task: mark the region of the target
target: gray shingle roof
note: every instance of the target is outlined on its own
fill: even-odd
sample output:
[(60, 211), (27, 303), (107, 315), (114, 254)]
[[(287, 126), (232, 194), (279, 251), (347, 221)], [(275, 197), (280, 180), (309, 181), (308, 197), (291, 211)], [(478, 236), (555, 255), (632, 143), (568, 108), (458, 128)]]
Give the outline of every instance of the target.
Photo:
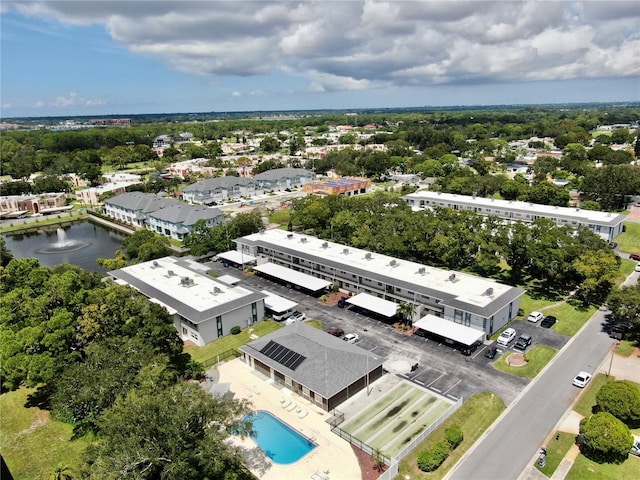
[(227, 189), (237, 185), (246, 186), (253, 183), (253, 180), (243, 177), (224, 176), (226, 177), (219, 177), (206, 179), (190, 185), (183, 189), (183, 192), (208, 192), (220, 188)]
[(306, 177), (315, 178), (315, 173), (311, 170), (295, 168), (281, 168), (275, 169), (268, 170), (259, 174), (255, 175), (255, 180), (267, 180), (271, 181), (295, 177)]
[(105, 200), (105, 205), (112, 205), (117, 207), (134, 211), (140, 211), (147, 213), (155, 211), (171, 205), (179, 204), (178, 200), (171, 198), (161, 196), (156, 194), (137, 192), (127, 192)]
[[(381, 358), (355, 345), (350, 344), (321, 330), (309, 326), (303, 323), (297, 323), (271, 333), (239, 348), (241, 350), (288, 376), (294, 380), (326, 398), (330, 398), (365, 375), (366, 370), (371, 371), (381, 366), (383, 362)], [(307, 358), (294, 371), (271, 359), (259, 351), (272, 340)]]
[(179, 204), (170, 206), (154, 212), (150, 213), (148, 217), (174, 224), (193, 225), (200, 219), (211, 220), (225, 216), (219, 209), (198, 205), (194, 205), (179, 203)]

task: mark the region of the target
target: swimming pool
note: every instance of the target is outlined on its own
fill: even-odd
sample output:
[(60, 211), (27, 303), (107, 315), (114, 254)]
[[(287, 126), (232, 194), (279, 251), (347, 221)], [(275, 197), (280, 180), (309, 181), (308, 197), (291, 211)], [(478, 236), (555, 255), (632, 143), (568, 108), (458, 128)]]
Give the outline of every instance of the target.
[(256, 437), (252, 437), (259, 447), (274, 463), (283, 464), (290, 464), (297, 461), (318, 446), (314, 442), (297, 431), (273, 415), (269, 412), (259, 410), (245, 417), (244, 420), (248, 420), (253, 422), (253, 428), (256, 433)]

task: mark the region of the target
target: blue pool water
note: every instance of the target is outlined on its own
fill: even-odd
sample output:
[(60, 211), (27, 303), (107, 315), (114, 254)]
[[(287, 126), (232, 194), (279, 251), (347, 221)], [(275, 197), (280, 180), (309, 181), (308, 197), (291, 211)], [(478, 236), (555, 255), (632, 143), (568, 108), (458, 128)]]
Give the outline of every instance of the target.
[(312, 441), (289, 426), (267, 411), (258, 411), (246, 416), (243, 420), (248, 420), (253, 422), (253, 428), (257, 435), (253, 438), (260, 448), (274, 463), (283, 464), (290, 464), (297, 461), (312, 450), (317, 446)]

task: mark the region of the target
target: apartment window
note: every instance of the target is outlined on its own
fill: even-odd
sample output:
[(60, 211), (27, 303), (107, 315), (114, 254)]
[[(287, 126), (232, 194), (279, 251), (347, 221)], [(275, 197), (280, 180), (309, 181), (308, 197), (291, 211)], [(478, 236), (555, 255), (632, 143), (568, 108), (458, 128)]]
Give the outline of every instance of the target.
[(465, 312), (464, 317), (464, 325), (466, 326), (470, 326), (471, 322), (471, 315), (469, 312)]
[(216, 317), (217, 333), (218, 337), (222, 337), (223, 335), (223, 328), (221, 315)]
[(454, 310), (454, 322), (457, 323), (461, 324), (463, 321), (463, 312), (460, 310), (456, 310), (458, 309)]

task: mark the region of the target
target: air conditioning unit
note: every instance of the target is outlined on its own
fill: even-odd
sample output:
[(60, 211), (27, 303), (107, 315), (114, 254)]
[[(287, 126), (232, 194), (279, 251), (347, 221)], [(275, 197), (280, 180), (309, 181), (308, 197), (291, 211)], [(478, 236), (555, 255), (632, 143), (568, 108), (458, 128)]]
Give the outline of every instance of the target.
[(220, 293), (222, 293), (222, 291), (219, 287), (215, 286), (214, 287), (212, 293), (212, 294), (216, 295)]
[(488, 287), (490, 288), (487, 288), (486, 293), (488, 295), (492, 295), (494, 291), (492, 287)]
[(449, 281), (455, 281), (456, 277), (456, 275), (457, 274), (453, 273), (449, 276)]
[(420, 267), (418, 271), (419, 274), (425, 274), (426, 272), (426, 268), (424, 267)]
[(304, 237), (302, 238), (301, 239), (301, 243), (306, 243), (308, 239)]
[(397, 265), (397, 261), (394, 259), (392, 259), (389, 263), (390, 267), (391, 265), (392, 267)]
[(369, 252), (365, 254), (365, 259), (369, 259), (368, 260), (372, 258), (372, 254)]
[(288, 233), (287, 236), (288, 240), (289, 239), (293, 238), (293, 234), (292, 233)]
[(347, 255), (349, 254), (349, 250), (350, 249), (346, 248), (344, 249), (343, 250), (343, 254)]
[(328, 248), (328, 242), (323, 242), (322, 247), (323, 248)]
[(153, 267), (156, 268), (160, 265), (159, 264), (157, 260), (154, 260), (153, 263)]
[(174, 271), (172, 270), (168, 270), (167, 273), (168, 276), (171, 277), (175, 275)]

